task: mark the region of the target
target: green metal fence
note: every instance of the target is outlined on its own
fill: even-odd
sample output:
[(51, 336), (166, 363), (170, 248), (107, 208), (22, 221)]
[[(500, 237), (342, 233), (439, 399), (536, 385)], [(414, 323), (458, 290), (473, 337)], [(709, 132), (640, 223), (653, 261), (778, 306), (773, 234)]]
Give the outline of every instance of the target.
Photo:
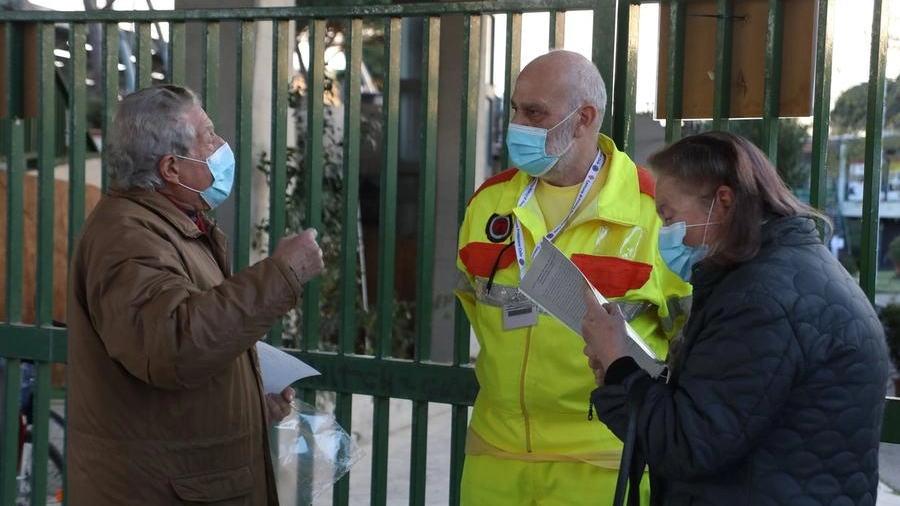
[[(390, 399), (412, 401), (409, 505), (426, 505), (429, 404), (451, 405), (449, 487), (442, 504), (457, 504), (468, 411), (477, 389), (470, 363), (469, 326), (451, 298), (449, 285), (435, 280), (454, 268), (441, 247), (455, 244), (456, 227), (475, 184), (505, 158), (485, 153), (492, 132), (488, 112), (502, 125), (508, 121), (508, 108), (491, 108), (488, 103), (506, 103), (523, 56), (522, 16), (534, 11), (548, 13), (548, 49), (565, 45), (567, 11), (588, 11), (592, 16), (591, 55), (607, 82), (609, 99), (603, 130), (629, 153), (634, 153), (638, 34), (642, 3), (622, 0), (505, 0), (488, 2), (405, 3), (398, 5), (67, 13), (0, 11), (0, 60), (7, 85), (0, 128), (0, 158), (7, 174), (5, 240), (5, 319), (0, 325), (0, 356), (6, 357), (0, 460), (0, 504), (13, 504), (16, 489), (18, 380), (23, 359), (36, 366), (33, 505), (45, 498), (51, 398), (64, 398), (64, 385), (52, 382), (52, 364), (66, 362), (66, 331), (55, 324), (62, 310), (52, 291), (66, 282), (52, 266), (59, 251), (68, 252), (83, 221), (90, 180), (106, 189), (97, 152), (116, 102), (125, 91), (157, 82), (185, 83), (201, 93), (210, 116), (235, 148), (239, 169), (233, 202), (220, 217), (229, 227), (237, 270), (274, 246), (288, 228), (289, 190), (301, 185), (304, 226), (327, 227), (329, 216), (338, 216), (339, 234), (329, 239), (337, 253), (331, 268), (340, 275), (306, 285), (299, 319), (272, 330), (267, 340), (287, 347), (324, 374), (304, 382), (306, 400), (316, 401), (316, 392), (333, 392), (335, 417), (353, 432), (352, 396), (373, 396), (370, 504), (388, 504)], [(816, 15), (810, 201), (821, 208), (825, 205), (835, 0), (819, 0)], [(865, 141), (865, 188), (860, 261), (860, 285), (874, 300), (883, 123), (884, 86), (870, 86)], [(681, 104), (689, 0), (669, 3), (665, 140), (682, 136)], [(784, 27), (782, 1), (768, 0), (763, 145), (773, 159), (777, 150), (779, 88)], [(883, 0), (874, 0), (869, 83), (886, 83), (887, 23)], [(730, 76), (734, 2), (717, 0), (715, 76)], [(728, 77), (714, 79), (712, 127), (728, 129), (733, 85)], [(325, 67), (338, 25), (347, 69), (336, 77)], [(897, 401), (888, 403), (883, 440), (900, 442)], [(333, 487), (333, 504), (349, 504), (351, 480), (344, 478)], [(377, 97), (362, 86), (373, 57), (379, 67)], [(302, 145), (303, 178), (291, 179), (292, 145)], [(292, 77), (302, 73), (302, 108), (293, 110)], [(407, 314), (398, 319), (398, 290), (406, 285)], [(486, 61), (506, 69), (501, 83), (493, 83)], [(359, 310), (362, 289), (373, 294), (369, 312)], [(302, 30), (309, 49), (305, 60), (295, 41)], [(397, 322), (407, 321), (408, 342), (401, 346)], [(22, 48), (33, 42), (37, 59), (25, 62)], [(36, 180), (36, 198), (25, 198), (28, 177)], [(268, 176), (256, 171), (262, 151), (268, 159)], [(62, 183), (69, 199), (64, 209), (56, 199)], [(505, 95), (487, 96), (485, 87), (503, 87)], [(368, 43), (373, 30), (379, 34), (374, 56)], [(361, 242), (375, 259), (361, 262)], [(257, 235), (260, 220), (267, 220), (268, 235)], [(37, 104), (33, 115), (26, 112), (26, 98)], [(496, 52), (493, 45), (502, 33), (506, 43)], [(253, 134), (262, 128), (271, 132), (262, 141)], [(26, 253), (26, 242), (34, 241), (36, 255)], [(333, 134), (343, 141), (336, 147), (326, 141)], [(60, 238), (59, 215), (69, 229)], [(261, 105), (260, 90), (272, 93)], [(271, 63), (260, 63), (260, 53), (271, 57)], [(365, 148), (374, 134), (376, 150)], [(30, 82), (24, 68), (34, 63)], [(332, 107), (337, 96), (343, 109)], [(375, 134), (365, 126), (378, 124)]]

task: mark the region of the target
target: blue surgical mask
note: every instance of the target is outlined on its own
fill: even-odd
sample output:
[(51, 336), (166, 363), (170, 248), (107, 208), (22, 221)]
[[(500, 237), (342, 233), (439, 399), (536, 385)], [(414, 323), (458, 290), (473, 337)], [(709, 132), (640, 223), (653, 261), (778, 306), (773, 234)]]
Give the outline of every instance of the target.
[(205, 161), (179, 155), (174, 155), (184, 159), (206, 164), (214, 179), (211, 185), (207, 188), (201, 191), (190, 187), (179, 182), (178, 184), (187, 189), (198, 193), (211, 209), (218, 207), (229, 195), (233, 186), (235, 166), (235, 157), (228, 143), (224, 143), (209, 157)]
[[(660, 228), (658, 246), (661, 256), (668, 267), (686, 282), (690, 281), (693, 266), (708, 255), (708, 246), (705, 241), (708, 226), (721, 222), (709, 222), (715, 199), (710, 206), (707, 218), (705, 223), (687, 225), (683, 220)], [(705, 227), (701, 245), (692, 247), (683, 243), (687, 228), (699, 226)]]
[[(690, 280), (693, 265), (706, 257), (709, 248), (705, 243), (695, 247), (688, 246), (683, 243), (688, 225), (681, 221), (659, 228), (659, 248), (660, 254), (668, 267), (686, 282)], [(689, 225), (692, 226), (704, 226), (707, 224)]]
[(578, 107), (550, 129), (528, 126), (514, 123), (510, 123), (507, 130), (506, 143), (510, 160), (513, 166), (534, 177), (539, 177), (545, 174), (556, 164), (559, 159), (571, 146), (573, 141), (559, 154), (551, 155), (546, 152), (546, 143), (549, 132), (556, 128), (571, 117), (581, 107)]

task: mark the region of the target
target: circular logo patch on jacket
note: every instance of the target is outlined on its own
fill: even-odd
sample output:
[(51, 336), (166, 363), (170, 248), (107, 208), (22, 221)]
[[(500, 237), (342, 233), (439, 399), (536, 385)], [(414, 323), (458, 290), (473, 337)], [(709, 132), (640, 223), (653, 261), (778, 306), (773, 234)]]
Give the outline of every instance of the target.
[(502, 216), (495, 213), (488, 220), (485, 232), (488, 239), (494, 243), (500, 243), (505, 241), (511, 235), (512, 229), (512, 216), (508, 215)]

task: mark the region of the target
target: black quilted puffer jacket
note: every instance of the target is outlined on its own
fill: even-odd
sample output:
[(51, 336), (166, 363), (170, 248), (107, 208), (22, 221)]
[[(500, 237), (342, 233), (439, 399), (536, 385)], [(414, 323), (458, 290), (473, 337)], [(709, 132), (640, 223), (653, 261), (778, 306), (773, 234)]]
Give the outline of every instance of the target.
[(887, 351), (879, 318), (855, 281), (820, 242), (813, 222), (803, 216), (771, 220), (764, 225), (761, 252), (748, 262), (724, 270), (700, 263), (693, 272), (694, 302), (680, 348), (675, 353), (669, 384), (649, 378), (630, 358), (619, 359), (607, 370), (607, 384), (593, 391), (592, 400), (600, 418), (623, 440), (627, 430), (627, 403), (632, 402), (637, 414), (636, 451), (648, 464), (655, 485), (654, 496), (669, 506), (694, 505), (874, 505), (876, 501), (878, 453), (887, 371)]

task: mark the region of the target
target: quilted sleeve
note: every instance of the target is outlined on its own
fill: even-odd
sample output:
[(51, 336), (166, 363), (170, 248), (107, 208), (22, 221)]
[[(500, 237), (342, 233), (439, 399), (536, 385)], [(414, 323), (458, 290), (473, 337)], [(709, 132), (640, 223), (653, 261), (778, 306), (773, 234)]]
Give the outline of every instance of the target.
[(696, 332), (676, 387), (653, 381), (645, 375), (619, 386), (597, 389), (594, 397), (599, 417), (618, 434), (622, 433), (624, 395), (640, 406), (637, 441), (650, 466), (663, 475), (678, 479), (694, 479), (712, 475), (737, 462), (750, 453), (789, 398), (801, 355), (787, 314), (779, 304), (764, 295), (735, 294), (724, 298), (716, 306), (719, 310)]

